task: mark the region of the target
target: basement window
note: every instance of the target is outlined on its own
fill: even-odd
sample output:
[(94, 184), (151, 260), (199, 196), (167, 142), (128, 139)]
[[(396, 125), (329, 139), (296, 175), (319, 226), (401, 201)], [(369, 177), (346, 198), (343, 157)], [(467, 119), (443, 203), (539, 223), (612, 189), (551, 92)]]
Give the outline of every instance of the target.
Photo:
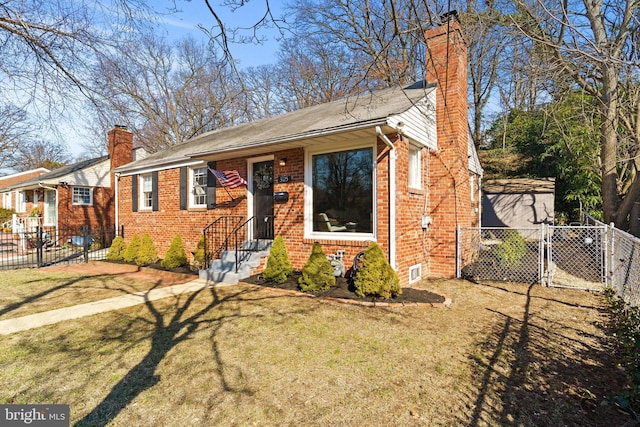
[(422, 268), (421, 264), (417, 264), (410, 267), (409, 268), (409, 284), (414, 283), (420, 281), (422, 278)]

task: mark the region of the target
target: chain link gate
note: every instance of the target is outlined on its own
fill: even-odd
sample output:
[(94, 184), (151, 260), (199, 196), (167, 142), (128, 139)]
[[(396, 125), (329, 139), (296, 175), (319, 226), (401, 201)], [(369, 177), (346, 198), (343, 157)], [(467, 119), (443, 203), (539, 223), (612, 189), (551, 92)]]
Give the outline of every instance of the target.
[(590, 226), (552, 226), (542, 225), (538, 227), (521, 228), (487, 227), (458, 229), (457, 271), (458, 277), (474, 281), (505, 281), (527, 283), (537, 283), (549, 286), (566, 287), (578, 289), (603, 289), (606, 283), (607, 273), (607, 234), (606, 227)]
[(606, 255), (608, 242), (606, 227), (600, 226), (548, 226), (546, 234), (546, 256), (545, 268), (546, 274), (545, 281), (548, 286), (561, 287), (590, 290), (602, 290), (606, 282), (608, 268)]

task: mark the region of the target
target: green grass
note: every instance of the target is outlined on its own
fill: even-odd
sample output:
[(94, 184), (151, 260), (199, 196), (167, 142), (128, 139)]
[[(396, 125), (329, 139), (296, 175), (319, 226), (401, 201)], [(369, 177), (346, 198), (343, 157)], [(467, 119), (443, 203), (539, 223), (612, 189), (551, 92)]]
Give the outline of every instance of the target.
[[(242, 286), (212, 289), (10, 335), (0, 338), (0, 403), (65, 403), (71, 405), (72, 425), (279, 425), (408, 425), (620, 425), (629, 419), (607, 402), (623, 381), (597, 324), (603, 320), (601, 297), (584, 292), (519, 285), (474, 285), (460, 281), (425, 283), (430, 290), (446, 293), (455, 300), (450, 309), (418, 307), (392, 308), (369, 308), (325, 302)], [(51, 283), (63, 283), (68, 277), (56, 277)], [(123, 278), (119, 286), (134, 286)], [(38, 286), (44, 275), (32, 283)]]

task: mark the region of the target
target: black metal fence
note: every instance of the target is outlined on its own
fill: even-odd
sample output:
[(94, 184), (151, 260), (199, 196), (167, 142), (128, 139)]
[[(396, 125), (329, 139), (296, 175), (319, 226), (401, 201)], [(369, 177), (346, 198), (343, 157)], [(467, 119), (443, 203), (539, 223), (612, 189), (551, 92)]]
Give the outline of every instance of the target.
[(22, 231), (12, 232), (0, 232), (0, 270), (42, 267), (62, 263), (80, 263), (87, 262), (92, 259), (104, 259), (115, 235), (115, 229), (96, 228), (92, 229), (87, 225), (70, 227), (53, 227), (39, 226)]

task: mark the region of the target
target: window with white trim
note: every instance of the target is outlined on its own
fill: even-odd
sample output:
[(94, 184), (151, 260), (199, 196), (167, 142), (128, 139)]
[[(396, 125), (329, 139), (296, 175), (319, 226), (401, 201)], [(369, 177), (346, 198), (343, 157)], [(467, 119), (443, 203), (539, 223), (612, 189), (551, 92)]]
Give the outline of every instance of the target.
[(140, 203), (141, 209), (152, 209), (153, 203), (153, 193), (152, 174), (146, 174), (140, 176)]
[(194, 168), (190, 169), (190, 187), (189, 192), (190, 198), (189, 203), (190, 207), (207, 207), (207, 169), (203, 167), (201, 168)]
[(408, 187), (418, 189), (422, 188), (422, 184), (421, 179), (422, 175), (421, 166), (421, 148), (417, 146), (413, 145), (409, 145), (408, 173)]
[(414, 283), (420, 281), (422, 278), (422, 266), (421, 264), (417, 264), (410, 267), (409, 268), (409, 284)]
[(3, 208), (7, 209), (11, 209), (12, 207), (12, 193), (10, 192), (7, 192), (3, 193)]
[(21, 213), (25, 213), (26, 211), (26, 195), (24, 191), (18, 191), (17, 194), (17, 199), (16, 212)]
[(75, 205), (91, 206), (93, 203), (93, 193), (91, 188), (87, 187), (73, 187), (72, 200), (72, 204)]
[(306, 185), (310, 192), (312, 225), (309, 227), (312, 234), (321, 233), (345, 233), (341, 238), (357, 237), (357, 234), (365, 234), (370, 237), (374, 232), (375, 180), (374, 167), (375, 155), (373, 146), (368, 146), (338, 151), (309, 153), (309, 168)]

